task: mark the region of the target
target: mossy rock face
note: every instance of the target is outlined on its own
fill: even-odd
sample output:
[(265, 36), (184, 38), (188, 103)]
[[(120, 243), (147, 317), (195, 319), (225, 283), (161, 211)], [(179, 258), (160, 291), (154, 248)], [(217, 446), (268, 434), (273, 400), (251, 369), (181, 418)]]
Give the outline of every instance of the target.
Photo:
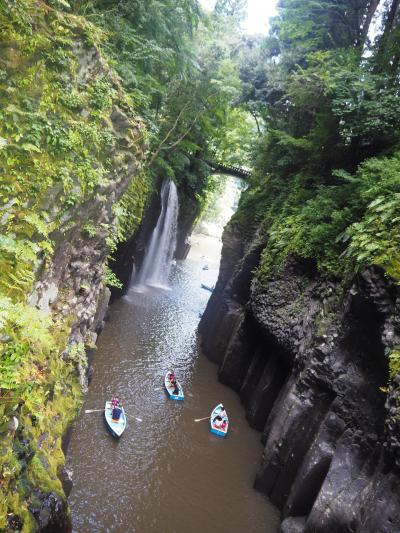
[[(0, 243), (2, 270), (9, 272), (0, 279), (0, 286), (6, 295), (23, 300), (33, 284), (37, 268), (41, 265), (48, 266), (60, 234), (64, 234), (89, 222), (94, 226), (99, 203), (109, 209), (127, 187), (138, 169), (143, 148), (143, 128), (141, 123), (134, 119), (129, 100), (101, 56), (99, 50), (89, 42), (91, 27), (85, 21), (30, 2), (21, 0), (0, 7), (0, 21), (2, 28), (2, 71), (5, 75), (0, 78), (0, 161), (2, 177), (0, 189), (0, 199), (4, 205), (0, 212), (0, 223), (4, 234)], [(108, 221), (101, 220), (104, 232), (111, 238), (113, 229)], [(143, 200), (140, 196), (137, 208), (140, 215)], [(147, 192), (143, 186), (142, 196)]]
[(39, 505), (35, 507), (30, 507), (30, 511), (35, 518), (40, 532), (43, 533), (49, 533), (57, 531), (57, 533), (68, 533), (71, 529), (70, 518), (66, 501), (53, 493), (46, 494), (40, 494), (37, 498)]
[(87, 381), (86, 345), (92, 343), (94, 329), (101, 318), (96, 316), (97, 303), (104, 300), (104, 279), (107, 257), (116, 243), (138, 227), (149, 189), (146, 179), (139, 174), (144, 151), (145, 133), (142, 123), (136, 118), (129, 99), (99, 51), (101, 33), (84, 19), (70, 15), (44, 3), (31, 0), (6, 0), (0, 4), (0, 217), (0, 451), (0, 531), (65, 531), (70, 526), (66, 501), (59, 475), (65, 462), (61, 444), (63, 435), (78, 413)]

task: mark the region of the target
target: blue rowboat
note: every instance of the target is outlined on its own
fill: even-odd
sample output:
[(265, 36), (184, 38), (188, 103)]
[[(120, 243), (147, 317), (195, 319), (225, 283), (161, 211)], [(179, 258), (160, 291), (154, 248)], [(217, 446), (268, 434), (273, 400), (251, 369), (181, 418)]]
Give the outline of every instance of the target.
[(179, 391), (179, 394), (173, 394), (174, 388), (175, 387), (171, 384), (170, 377), (171, 373), (169, 370), (166, 374), (165, 379), (165, 388), (171, 400), (182, 400), (184, 399), (184, 395), (182, 387), (178, 381), (177, 382), (178, 387)]
[(222, 419), (222, 423), (225, 422), (225, 428), (217, 427), (214, 422), (215, 418), (215, 417), (219, 416), (223, 406), (222, 404), (218, 404), (214, 409), (211, 414), (210, 419), (210, 429), (211, 433), (221, 437), (225, 437), (227, 435), (229, 424), (229, 420), (227, 416), (223, 416)]
[(120, 416), (119, 420), (112, 420), (112, 413), (111, 402), (107, 401), (105, 405), (104, 416), (105, 414), (105, 421), (108, 429), (113, 437), (119, 438), (125, 430), (126, 426), (126, 418), (124, 409), (121, 405), (122, 412)]

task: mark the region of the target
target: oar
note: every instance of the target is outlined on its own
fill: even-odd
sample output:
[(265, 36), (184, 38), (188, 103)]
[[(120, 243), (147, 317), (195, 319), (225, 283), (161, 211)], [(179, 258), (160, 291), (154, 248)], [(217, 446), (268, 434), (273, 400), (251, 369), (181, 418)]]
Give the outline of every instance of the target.
[(210, 418), (210, 416), (207, 416), (207, 417), (196, 419), (194, 419), (194, 422), (199, 422)]
[[(85, 410), (85, 414), (96, 412), (100, 412), (105, 410), (104, 407), (103, 409), (99, 409)], [(142, 422), (143, 421), (142, 419), (138, 417), (134, 417), (138, 422)]]

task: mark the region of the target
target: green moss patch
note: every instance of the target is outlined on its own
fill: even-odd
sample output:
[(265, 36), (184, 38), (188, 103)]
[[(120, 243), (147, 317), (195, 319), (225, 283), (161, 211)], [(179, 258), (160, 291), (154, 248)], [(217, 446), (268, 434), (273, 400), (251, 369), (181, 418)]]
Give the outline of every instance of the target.
[[(38, 494), (52, 492), (64, 498), (58, 474), (65, 462), (60, 440), (76, 416), (83, 400), (76, 367), (85, 368), (87, 363), (83, 345), (73, 346), (66, 350), (74, 317), (57, 317), (29, 306), (27, 301), (37, 279), (51, 269), (56, 247), (62, 247), (63, 238), (74, 230), (87, 240), (94, 238), (103, 239), (105, 249), (112, 249), (113, 242), (138, 226), (149, 185), (140, 179), (132, 184), (114, 215), (121, 219), (117, 230), (111, 223), (98, 229), (85, 206), (96, 200), (101, 205), (101, 192), (119, 178), (115, 171), (116, 165), (122, 165), (126, 139), (115, 133), (110, 117), (114, 107), (121, 108), (130, 121), (129, 143), (140, 153), (143, 133), (135, 118), (128, 98), (96, 48), (102, 33), (83, 18), (70, 15), (44, 3), (31, 0), (6, 0), (0, 3), (0, 181), (0, 520), (0, 530), (19, 529), (25, 532), (35, 531), (35, 522), (29, 510)], [(59, 300), (71, 296), (68, 288), (59, 287)]]

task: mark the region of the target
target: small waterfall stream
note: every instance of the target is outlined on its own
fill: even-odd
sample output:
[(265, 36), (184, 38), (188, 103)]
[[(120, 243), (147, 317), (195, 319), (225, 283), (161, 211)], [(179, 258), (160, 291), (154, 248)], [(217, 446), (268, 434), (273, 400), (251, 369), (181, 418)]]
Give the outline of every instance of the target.
[(143, 263), (134, 282), (133, 290), (140, 291), (148, 287), (152, 287), (168, 289), (168, 280), (172, 263), (173, 256), (175, 252), (176, 246), (178, 211), (178, 198), (176, 186), (172, 180), (164, 180), (161, 189), (161, 212), (154, 230), (151, 237), (149, 246), (146, 252)]

